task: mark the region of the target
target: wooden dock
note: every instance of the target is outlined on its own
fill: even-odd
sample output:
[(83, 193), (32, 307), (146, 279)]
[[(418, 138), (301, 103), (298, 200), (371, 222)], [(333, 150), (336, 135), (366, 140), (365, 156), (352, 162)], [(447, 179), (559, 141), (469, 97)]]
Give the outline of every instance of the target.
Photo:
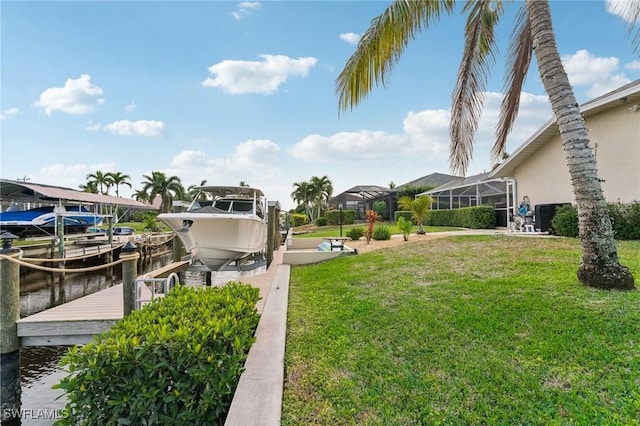
[[(123, 285), (119, 284), (100, 291), (43, 311), (17, 321), (17, 332), (22, 347), (87, 344), (93, 340), (94, 335), (100, 334), (110, 329), (117, 321), (123, 317), (124, 307)], [(188, 266), (189, 261), (182, 261), (172, 263), (145, 275), (155, 278), (165, 277)]]

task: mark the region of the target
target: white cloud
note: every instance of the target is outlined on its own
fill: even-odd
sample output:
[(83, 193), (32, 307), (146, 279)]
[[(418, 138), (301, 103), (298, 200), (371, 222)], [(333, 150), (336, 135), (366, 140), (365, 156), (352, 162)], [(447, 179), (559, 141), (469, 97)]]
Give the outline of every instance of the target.
[(607, 12), (621, 18), (628, 23), (637, 23), (640, 17), (636, 12), (640, 6), (640, 0), (607, 0), (606, 5)]
[(339, 38), (351, 45), (357, 45), (361, 37), (361, 35), (355, 33), (349, 32), (350, 33), (346, 33), (340, 34)]
[(86, 174), (93, 173), (97, 170), (107, 171), (111, 170), (115, 170), (115, 164), (110, 162), (103, 163), (89, 164), (72, 164), (68, 165), (60, 163), (57, 163), (45, 166), (40, 169), (38, 174), (32, 177), (32, 182), (46, 182), (52, 185), (68, 187), (74, 189), (78, 189), (80, 183), (86, 182)]
[(50, 115), (56, 110), (71, 114), (81, 115), (90, 113), (94, 111), (96, 107), (104, 103), (104, 99), (98, 97), (104, 93), (101, 88), (91, 83), (89, 74), (83, 74), (77, 79), (67, 79), (65, 83), (64, 87), (57, 87), (49, 88), (42, 92), (38, 101), (33, 102), (33, 106), (44, 109), (45, 114)]
[(7, 109), (6, 109), (0, 113), (0, 120), (4, 120), (12, 116), (19, 114), (19, 109), (14, 107), (12, 107)]
[(101, 129), (101, 125), (99, 122), (95, 122), (92, 120), (90, 120), (87, 124), (85, 128), (85, 130), (90, 131), (94, 131), (92, 132), (98, 131)]
[(249, 15), (253, 11), (261, 9), (261, 3), (257, 2), (244, 1), (239, 3), (238, 10), (233, 12), (232, 15), (237, 20), (241, 19)]
[(218, 158), (208, 158), (207, 153), (203, 151), (190, 150), (181, 152), (174, 157), (171, 163), (172, 168), (169, 174), (180, 176), (185, 186), (192, 184), (198, 184), (203, 180), (207, 180), (209, 184), (230, 185), (237, 185), (241, 180), (263, 189), (261, 184), (271, 178), (280, 174), (280, 161), (279, 156), (280, 148), (270, 140), (249, 140), (237, 145), (233, 153), (226, 157)]
[(130, 135), (154, 137), (161, 136), (165, 133), (165, 125), (162, 121), (144, 120), (133, 121), (125, 120), (120, 120), (104, 126), (103, 130), (118, 135)]
[(329, 136), (309, 135), (289, 148), (288, 152), (293, 158), (305, 161), (314, 162), (337, 163), (354, 162), (376, 158), (383, 158), (406, 145), (406, 137), (379, 131), (362, 130), (358, 132), (342, 132)]
[(136, 106), (135, 102), (131, 102), (131, 103), (125, 106), (125, 110), (128, 111), (133, 111), (136, 107)]
[(627, 64), (625, 64), (624, 69), (629, 71), (633, 71), (640, 70), (640, 60), (635, 60)]
[(225, 60), (210, 67), (209, 72), (216, 77), (204, 80), (201, 84), (207, 87), (221, 87), (225, 93), (236, 94), (254, 93), (267, 95), (275, 93), (282, 84), (291, 76), (297, 76), (306, 77), (310, 69), (315, 66), (317, 59), (312, 57), (294, 59), (281, 55), (260, 55), (261, 61), (251, 61)]
[(596, 97), (627, 83), (632, 81), (619, 71), (619, 58), (613, 57), (598, 57), (585, 50), (580, 50), (572, 55), (563, 55), (561, 58), (566, 72), (572, 85), (577, 86), (590, 86), (586, 93), (591, 98)]

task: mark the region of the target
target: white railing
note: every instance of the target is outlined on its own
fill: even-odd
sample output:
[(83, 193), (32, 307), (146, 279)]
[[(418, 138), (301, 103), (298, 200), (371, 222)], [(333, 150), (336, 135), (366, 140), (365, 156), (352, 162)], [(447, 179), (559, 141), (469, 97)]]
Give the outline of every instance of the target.
[(139, 309), (146, 304), (159, 297), (164, 297), (174, 286), (179, 284), (179, 277), (177, 273), (172, 273), (166, 278), (156, 278), (146, 275), (141, 278), (136, 279), (135, 284), (136, 299), (135, 302), (135, 308)]

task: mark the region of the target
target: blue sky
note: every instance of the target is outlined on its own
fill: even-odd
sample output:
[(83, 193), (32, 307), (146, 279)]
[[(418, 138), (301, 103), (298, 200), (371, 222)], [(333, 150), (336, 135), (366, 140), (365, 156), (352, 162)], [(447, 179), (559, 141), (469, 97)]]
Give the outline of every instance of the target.
[[(450, 100), (462, 51), (463, 19), (457, 14), (445, 17), (409, 45), (386, 86), (375, 88), (368, 98), (352, 111), (339, 115), (334, 82), (372, 20), (390, 4), (383, 1), (290, 1), (239, 2), (97, 1), (1, 1), (0, 6), (1, 36), (0, 177), (78, 188), (88, 174), (98, 170), (129, 174), (134, 189), (139, 189), (144, 175), (156, 170), (180, 177), (185, 187), (205, 180), (211, 185), (237, 185), (241, 181), (262, 189), (270, 200), (278, 200), (286, 210), (295, 206), (290, 197), (293, 184), (326, 174), (333, 182), (335, 195), (359, 183), (386, 186), (391, 182), (399, 185), (433, 172), (450, 173), (448, 158), (448, 131)], [(579, 101), (584, 102), (640, 77), (640, 56), (633, 49), (623, 17), (611, 12), (609, 2), (595, 1), (551, 1), (551, 7), (559, 50)], [(485, 109), (468, 175), (490, 170), (489, 152), (501, 97), (504, 58), (517, 2), (509, 4), (500, 26), (500, 53), (487, 86)], [(552, 116), (534, 64), (523, 92), (520, 116), (508, 143), (510, 153)], [(121, 194), (129, 197), (133, 191), (123, 186)]]

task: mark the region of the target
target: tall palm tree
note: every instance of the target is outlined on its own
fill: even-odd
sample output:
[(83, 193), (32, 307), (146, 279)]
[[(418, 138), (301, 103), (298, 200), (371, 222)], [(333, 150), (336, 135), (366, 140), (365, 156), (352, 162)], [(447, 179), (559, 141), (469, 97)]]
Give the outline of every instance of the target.
[[(95, 187), (99, 189), (99, 193), (104, 195), (108, 193), (109, 188), (112, 184), (112, 179), (109, 173), (104, 173), (98, 169), (95, 173), (91, 173), (86, 175), (87, 185), (95, 185)], [(106, 191), (104, 190), (106, 186)]]
[(328, 199), (332, 196), (333, 192), (333, 188), (331, 180), (325, 175), (321, 177), (313, 176), (309, 182), (310, 190), (312, 198), (312, 202), (316, 205), (317, 209), (317, 217), (320, 217), (322, 213), (322, 207), (328, 204)]
[(115, 186), (115, 193), (118, 198), (119, 196), (119, 185), (126, 185), (130, 188), (132, 187), (131, 183), (128, 181), (132, 178), (129, 175), (118, 172), (109, 172), (105, 174), (110, 178), (110, 180), (112, 185)]
[[(577, 274), (580, 281), (587, 285), (600, 288), (634, 289), (634, 279), (628, 268), (620, 264), (609, 217), (586, 127), (556, 46), (548, 0), (527, 0), (521, 3), (508, 53), (508, 64), (505, 81), (506, 96), (503, 100), (495, 144), (491, 156), (498, 160), (505, 151), (506, 139), (517, 116), (521, 90), (534, 53), (543, 85), (549, 98), (558, 127), (566, 157), (580, 218), (579, 223), (582, 255)], [(451, 14), (455, 8), (455, 0), (396, 0), (379, 16), (374, 19), (335, 83), (341, 112), (357, 105), (369, 94), (374, 84), (385, 84), (394, 64), (416, 32), (427, 29), (432, 22), (442, 14)], [(465, 175), (471, 156), (475, 134), (480, 118), (487, 76), (496, 54), (495, 26), (503, 12), (503, 2), (492, 0), (468, 1), (464, 5), (462, 11), (468, 15), (465, 32), (465, 47), (456, 85), (453, 95), (450, 129), (450, 163), (454, 173)], [(636, 23), (640, 17), (640, 2), (629, 2)], [(636, 36), (633, 42), (640, 46), (640, 37)], [(572, 161), (573, 158), (582, 158), (580, 162)]]
[(298, 205), (303, 205), (308, 216), (311, 222), (313, 222), (313, 213), (311, 208), (311, 204), (313, 199), (313, 195), (311, 191), (311, 186), (309, 182), (305, 181), (301, 182), (295, 182), (293, 185), (294, 189), (291, 195), (294, 202), (298, 203)]
[(152, 202), (157, 196), (160, 196), (162, 200), (160, 212), (169, 212), (171, 209), (173, 200), (182, 196), (185, 192), (179, 177), (175, 176), (167, 177), (165, 173), (158, 171), (152, 171), (151, 176), (147, 175), (143, 175), (143, 178), (147, 180), (140, 183), (144, 186), (141, 190), (149, 194), (149, 198)]

